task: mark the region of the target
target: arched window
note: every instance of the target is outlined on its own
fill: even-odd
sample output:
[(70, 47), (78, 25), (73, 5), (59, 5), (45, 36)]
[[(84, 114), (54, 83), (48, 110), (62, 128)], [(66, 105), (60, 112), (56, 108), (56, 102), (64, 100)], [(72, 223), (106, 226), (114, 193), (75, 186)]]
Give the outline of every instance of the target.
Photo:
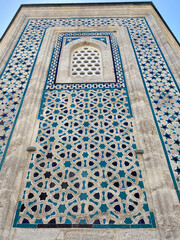
[(84, 37), (76, 38), (68, 37), (64, 38), (60, 56), (59, 61), (57, 74), (55, 83), (89, 83), (110, 82), (116, 82), (114, 71), (114, 67), (113, 62), (111, 49), (109, 39), (106, 37), (101, 38), (92, 36), (82, 36)]
[(84, 45), (75, 49), (72, 53), (71, 60), (71, 69), (70, 69), (72, 78), (73, 76), (79, 76), (83, 77), (90, 76), (99, 76), (102, 74), (101, 63), (101, 55), (100, 51), (96, 48), (88, 45)]

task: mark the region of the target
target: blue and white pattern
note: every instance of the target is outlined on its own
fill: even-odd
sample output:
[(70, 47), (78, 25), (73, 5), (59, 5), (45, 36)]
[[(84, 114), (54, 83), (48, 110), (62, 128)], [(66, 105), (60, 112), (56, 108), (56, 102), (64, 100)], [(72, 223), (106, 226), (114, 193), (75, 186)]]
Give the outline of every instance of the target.
[(88, 90), (72, 90), (46, 91), (43, 105), (43, 111), (40, 117), (40, 123), (37, 140), (39, 146), (36, 154), (32, 156), (32, 160), (29, 166), (28, 176), (23, 198), (21, 202), (17, 226), (23, 227), (24, 224), (30, 224), (38, 227), (42, 224), (60, 224), (87, 224), (93, 227), (97, 225), (128, 225), (126, 226), (136, 225), (152, 227), (152, 221), (143, 184), (141, 172), (138, 161), (134, 153), (135, 144), (133, 134), (133, 130), (126, 97), (126, 92), (122, 89), (90, 89)]
[[(180, 121), (179, 114), (179, 89), (173, 76), (157, 43), (145, 19), (145, 18), (76, 18), (72, 19), (30, 19), (27, 24), (20, 38), (1, 75), (0, 83), (1, 117), (0, 123), (1, 139), (1, 148), (0, 152), (1, 158), (1, 163), (0, 168), (2, 167), (8, 147), (9, 142), (25, 95), (31, 76), (33, 69), (43, 38), (46, 28), (52, 27), (87, 26), (93, 27), (104, 26), (122, 26), (127, 27), (137, 60), (146, 92), (151, 106), (155, 121), (162, 143), (175, 188), (179, 198), (180, 172), (179, 160), (180, 150), (179, 133), (180, 129), (179, 125)], [(97, 88), (97, 84), (84, 84), (60, 84), (54, 85), (53, 70), (49, 76), (46, 88), (47, 90), (56, 88), (59, 94), (64, 91), (70, 90), (78, 92), (86, 88), (90, 94), (90, 89)], [(109, 89), (120, 89), (126, 92), (126, 98), (129, 108), (129, 115), (131, 112), (124, 80), (121, 74), (116, 75), (117, 82), (113, 83), (99, 84), (98, 88), (103, 92), (106, 87)], [(115, 38), (111, 37), (111, 41), (113, 51), (118, 51), (115, 46)], [(149, 212), (144, 210), (146, 217), (143, 221), (148, 224), (147, 221)], [(117, 58), (114, 62), (116, 70), (119, 61)], [(136, 221), (131, 219), (133, 224), (139, 224)], [(40, 116), (45, 113), (43, 108)], [(142, 208), (141, 216), (144, 216)], [(102, 219), (99, 221), (104, 223)], [(62, 42), (59, 39), (59, 44)], [(103, 212), (103, 209), (98, 208)], [(52, 81), (50, 84), (50, 77)], [(121, 210), (123, 209), (121, 205)]]
[[(55, 84), (55, 82), (63, 38), (67, 35), (74, 36), (94, 36), (95, 33), (67, 33), (59, 35), (55, 45), (43, 97), (39, 116), (40, 122), (37, 140), (38, 146), (38, 151), (32, 158), (29, 168), (26, 186), (22, 200), (19, 204), (15, 221), (15, 226), (20, 227), (29, 226), (33, 227), (52, 226), (79, 226), (83, 224), (87, 227), (111, 227), (115, 226), (122, 227), (155, 227), (153, 213), (149, 211), (146, 194), (144, 188), (140, 166), (134, 152), (136, 147), (133, 134), (133, 128), (131, 120), (131, 114), (127, 91), (125, 87), (119, 52), (118, 53), (117, 43), (112, 33), (101, 33), (101, 35), (109, 35), (112, 49), (112, 53), (116, 74), (116, 83), (111, 84), (107, 83), (61, 84)], [(71, 86), (75, 86), (74, 90)]]

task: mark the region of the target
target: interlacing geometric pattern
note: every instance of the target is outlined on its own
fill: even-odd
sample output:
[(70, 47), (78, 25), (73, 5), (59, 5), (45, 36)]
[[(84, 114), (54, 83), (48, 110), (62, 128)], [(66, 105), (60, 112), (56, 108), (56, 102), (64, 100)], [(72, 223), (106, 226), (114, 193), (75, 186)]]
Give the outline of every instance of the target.
[(129, 225), (134, 224), (147, 224), (151, 228), (151, 218), (142, 180), (141, 172), (138, 161), (134, 154), (134, 148), (136, 148), (133, 136), (133, 130), (126, 97), (126, 92), (122, 89), (95, 89), (91, 90), (72, 90), (50, 91), (46, 92), (43, 111), (40, 118), (41, 120), (37, 140), (39, 146), (38, 151), (33, 157), (29, 167), (28, 177), (25, 191), (20, 210), (18, 224), (93, 224), (125, 224)]
[[(150, 103), (154, 118), (162, 143), (174, 185), (179, 198), (180, 177), (180, 161), (179, 156), (180, 152), (179, 131), (179, 127), (180, 119), (178, 113), (180, 109), (179, 89), (174, 78), (156, 41), (145, 19), (138, 16), (138, 18), (91, 18), (51, 19), (30, 19), (27, 24), (4, 69), (1, 74), (0, 83), (1, 116), (0, 125), (0, 132), (1, 146), (0, 155), (2, 160), (0, 163), (0, 168), (2, 167), (14, 127), (30, 80), (33, 69), (43, 38), (46, 29), (50, 27), (74, 27), (83, 26), (87, 27), (114, 26), (123, 26), (127, 28), (137, 60), (146, 92)], [(56, 66), (59, 50), (62, 36), (59, 37), (59, 42), (54, 50), (54, 57), (51, 62), (52, 66), (48, 79), (46, 89), (51, 89), (59, 93), (69, 89), (76, 92), (86, 88), (86, 92), (96, 88), (103, 90), (105, 88), (120, 89), (128, 93), (121, 73), (116, 75), (116, 83), (95, 84), (60, 84), (54, 85), (55, 77), (55, 73), (53, 69), (53, 62)], [(115, 38), (113, 35), (111, 39), (112, 53), (114, 57), (114, 65), (115, 71), (120, 69), (119, 63), (118, 50), (115, 46)], [(122, 220), (122, 211), (123, 207), (119, 205), (121, 209), (118, 221)], [(141, 208), (141, 216), (144, 217), (144, 208)], [(32, 157), (33, 165), (36, 161), (36, 156)], [(134, 223), (138, 223), (134, 219), (131, 214), (131, 219)], [(41, 209), (36, 211), (35, 215), (41, 211), (46, 211)], [(139, 170), (137, 166), (136, 171), (139, 178)], [(45, 113), (43, 107), (40, 115)], [(18, 206), (18, 212), (21, 207), (21, 202)], [(147, 223), (147, 218), (142, 219)], [(93, 35), (97, 38), (97, 32)], [(126, 201), (126, 209), (129, 206)], [(23, 197), (27, 199), (26, 193)], [(15, 221), (18, 222), (18, 216)]]

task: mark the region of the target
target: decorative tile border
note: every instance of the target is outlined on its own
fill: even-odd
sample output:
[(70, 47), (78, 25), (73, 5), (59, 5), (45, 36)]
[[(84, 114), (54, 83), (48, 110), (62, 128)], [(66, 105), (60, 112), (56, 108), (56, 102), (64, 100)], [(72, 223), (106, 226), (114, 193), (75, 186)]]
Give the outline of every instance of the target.
[[(116, 39), (113, 33), (109, 32), (102, 33), (96, 32), (86, 32), (82, 33), (70, 32), (66, 32), (68, 33), (63, 33), (59, 34), (56, 44), (54, 48), (51, 65), (50, 70), (50, 72), (48, 76), (48, 80), (47, 84), (48, 84), (47, 88), (50, 89), (70, 89), (93, 88), (102, 88), (119, 86), (123, 86), (124, 81), (123, 70), (122, 70), (120, 58), (119, 51)], [(62, 84), (56, 83), (56, 80), (58, 69), (59, 60), (61, 55), (61, 50), (63, 41), (65, 37), (74, 37), (71, 39), (80, 39), (76, 36), (82, 37), (91, 36), (100, 36), (102, 39), (102, 36), (108, 36), (111, 48), (113, 61), (115, 75), (116, 77), (116, 83), (105, 82), (99, 84), (98, 82), (96, 83), (82, 84), (77, 83), (67, 84), (66, 83)]]
[(171, 176), (172, 178), (177, 195), (180, 202), (180, 193), (179, 189), (180, 181), (180, 157), (180, 119), (179, 117), (180, 107), (179, 88), (161, 51), (151, 31), (149, 33), (149, 43), (147, 38), (143, 42), (138, 40), (139, 34), (134, 31), (134, 36), (129, 30), (129, 35), (139, 68), (143, 82), (156, 125), (159, 134), (166, 158)]

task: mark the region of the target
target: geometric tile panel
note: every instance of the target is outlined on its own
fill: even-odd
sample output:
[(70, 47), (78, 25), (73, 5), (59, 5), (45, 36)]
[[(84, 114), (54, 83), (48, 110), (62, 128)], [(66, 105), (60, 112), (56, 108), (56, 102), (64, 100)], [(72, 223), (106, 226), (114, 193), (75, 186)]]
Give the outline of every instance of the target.
[(43, 104), (43, 110), (40, 117), (40, 122), (37, 140), (38, 146), (38, 151), (32, 156), (32, 160), (29, 166), (28, 176), (23, 198), (20, 203), (16, 219), (17, 221), (16, 226), (24, 227), (27, 223), (40, 228), (44, 224), (64, 226), (61, 224), (85, 224), (91, 227), (113, 225), (142, 226), (153, 227), (153, 215), (149, 210), (146, 195), (143, 184), (141, 171), (138, 160), (134, 153), (135, 143), (133, 135), (133, 131), (125, 89), (91, 89), (89, 90), (64, 90), (46, 91)]

